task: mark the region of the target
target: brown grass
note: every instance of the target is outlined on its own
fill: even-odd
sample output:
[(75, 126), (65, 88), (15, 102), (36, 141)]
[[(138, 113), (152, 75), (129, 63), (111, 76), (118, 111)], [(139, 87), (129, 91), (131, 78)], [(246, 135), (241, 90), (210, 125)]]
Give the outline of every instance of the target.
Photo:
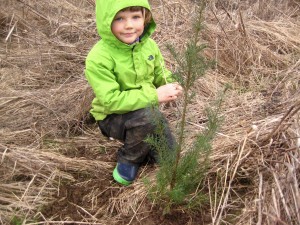
[[(84, 60), (89, 50), (98, 39), (94, 17), (94, 1), (70, 0), (33, 1), (29, 0), (3, 0), (0, 7), (0, 159), (0, 223), (9, 224), (14, 218), (29, 224), (152, 224), (158, 221), (163, 224), (201, 224), (194, 218), (203, 217), (202, 224), (299, 224), (300, 218), (300, 154), (300, 74), (300, 21), (299, 16), (300, 2), (295, 0), (261, 1), (248, 0), (240, 1), (209, 1), (206, 9), (203, 42), (209, 46), (204, 54), (217, 62), (216, 67), (208, 72), (205, 77), (198, 80), (195, 86), (196, 96), (189, 109), (188, 122), (189, 137), (185, 146), (191, 145), (194, 136), (205, 128), (206, 116), (203, 111), (227, 83), (232, 87), (226, 95), (222, 113), (223, 123), (213, 144), (213, 153), (211, 157), (211, 168), (206, 177), (206, 188), (210, 201), (210, 208), (195, 215), (180, 208), (176, 210), (173, 219), (160, 217), (160, 210), (147, 197), (147, 189), (141, 179), (129, 187), (120, 187), (112, 181), (111, 172), (115, 162), (115, 151), (121, 143), (106, 140), (99, 132), (88, 113), (93, 94), (84, 77)], [(154, 38), (162, 48), (168, 67), (175, 71), (176, 65), (164, 45), (167, 41), (179, 50), (183, 49), (191, 28), (191, 22), (196, 5), (191, 1), (181, 0), (177, 1), (151, 0), (153, 12), (158, 25)], [(174, 129), (179, 116), (177, 106), (161, 106)], [(154, 178), (156, 169), (144, 167), (139, 177), (148, 176)]]

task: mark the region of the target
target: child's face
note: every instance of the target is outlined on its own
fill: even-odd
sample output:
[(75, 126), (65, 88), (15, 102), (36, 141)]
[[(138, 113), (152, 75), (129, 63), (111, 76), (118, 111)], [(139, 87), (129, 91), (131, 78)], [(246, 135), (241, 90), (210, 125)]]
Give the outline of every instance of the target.
[(132, 12), (128, 10), (124, 11), (119, 11), (114, 18), (111, 28), (113, 34), (121, 41), (127, 44), (129, 44), (133, 43), (136, 39), (142, 35), (144, 28), (144, 17), (142, 13), (142, 11), (136, 11)]

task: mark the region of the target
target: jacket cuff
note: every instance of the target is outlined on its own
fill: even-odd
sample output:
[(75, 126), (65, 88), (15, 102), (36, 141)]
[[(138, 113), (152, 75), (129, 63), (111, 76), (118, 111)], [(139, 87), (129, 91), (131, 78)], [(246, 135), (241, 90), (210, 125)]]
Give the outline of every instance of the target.
[(157, 106), (158, 104), (158, 99), (157, 92), (155, 87), (148, 87), (146, 91), (147, 94), (148, 92), (149, 99), (149, 103), (152, 105)]

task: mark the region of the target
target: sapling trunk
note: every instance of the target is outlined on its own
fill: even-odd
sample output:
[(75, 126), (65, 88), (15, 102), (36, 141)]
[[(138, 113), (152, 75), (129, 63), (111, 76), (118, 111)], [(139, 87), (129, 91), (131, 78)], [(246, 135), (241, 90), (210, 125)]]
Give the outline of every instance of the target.
[[(174, 166), (172, 172), (172, 176), (170, 184), (170, 188), (171, 190), (173, 189), (176, 182), (176, 178), (177, 170), (179, 162), (183, 144), (184, 140), (184, 135), (186, 120), (186, 113), (189, 100), (189, 91), (186, 86), (182, 88), (184, 89), (183, 104), (182, 117), (180, 123), (179, 129), (180, 129), (178, 140), (178, 144), (176, 148), (176, 157)], [(189, 78), (191, 75), (189, 72), (187, 76), (187, 81), (189, 80)], [(187, 84), (190, 83), (188, 82), (187, 82)]]
[(194, 82), (197, 78), (204, 75), (203, 70), (207, 65), (203, 64), (205, 66), (198, 71), (194, 69), (198, 67), (196, 64), (199, 64), (198, 59), (197, 61), (199, 52), (203, 49), (203, 46), (199, 48), (198, 43), (199, 39), (199, 35), (202, 28), (202, 13), (204, 9), (204, 1), (200, 7), (198, 17), (194, 25), (194, 31), (193, 35), (190, 39), (190, 43), (187, 45), (187, 49), (185, 53), (185, 63), (182, 62), (177, 56), (176, 52), (169, 46), (172, 54), (175, 58), (177, 62), (182, 68), (183, 74), (178, 74), (182, 78), (178, 81), (183, 87), (184, 92), (183, 101), (183, 107), (181, 115), (181, 119), (179, 129), (178, 144), (176, 148), (176, 157), (174, 165), (171, 173), (170, 190), (172, 190), (176, 183), (177, 170), (180, 159), (184, 141), (185, 137), (184, 136), (186, 121), (187, 106), (189, 105), (191, 96), (190, 92)]

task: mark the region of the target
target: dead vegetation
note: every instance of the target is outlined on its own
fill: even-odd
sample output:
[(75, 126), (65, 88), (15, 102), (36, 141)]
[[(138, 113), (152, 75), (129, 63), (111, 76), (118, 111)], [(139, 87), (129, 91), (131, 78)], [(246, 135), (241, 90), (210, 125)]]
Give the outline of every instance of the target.
[[(189, 139), (204, 128), (206, 119), (203, 110), (226, 84), (232, 86), (226, 95), (222, 114), (224, 121), (215, 141), (210, 172), (207, 174), (205, 190), (210, 200), (210, 209), (193, 213), (179, 208), (170, 216), (162, 217), (159, 209), (147, 197), (146, 189), (141, 179), (129, 187), (120, 187), (112, 181), (111, 172), (115, 162), (115, 152), (119, 145), (117, 141), (109, 141), (102, 137), (88, 113), (93, 94), (84, 77), (84, 60), (89, 50), (98, 39), (94, 17), (94, 0), (55, 0), (45, 1), (23, 0), (2, 0), (0, 8), (0, 164), (0, 224), (94, 224), (299, 224), (300, 218), (300, 154), (300, 36), (300, 2), (296, 0), (270, 0), (208, 1), (205, 19), (206, 28), (202, 39), (208, 46), (206, 53), (208, 57), (215, 60), (218, 64), (202, 79), (197, 81), (196, 97), (189, 111)], [(191, 28), (190, 23), (195, 7), (194, 1), (180, 1), (151, 0), (152, 6), (158, 28), (154, 38), (162, 48), (169, 68), (176, 69), (176, 65), (163, 45), (168, 42), (182, 49)], [(162, 106), (163, 110), (174, 129), (178, 118), (177, 108), (172, 106)], [(147, 166), (142, 169), (140, 177), (155, 175), (155, 168)]]

